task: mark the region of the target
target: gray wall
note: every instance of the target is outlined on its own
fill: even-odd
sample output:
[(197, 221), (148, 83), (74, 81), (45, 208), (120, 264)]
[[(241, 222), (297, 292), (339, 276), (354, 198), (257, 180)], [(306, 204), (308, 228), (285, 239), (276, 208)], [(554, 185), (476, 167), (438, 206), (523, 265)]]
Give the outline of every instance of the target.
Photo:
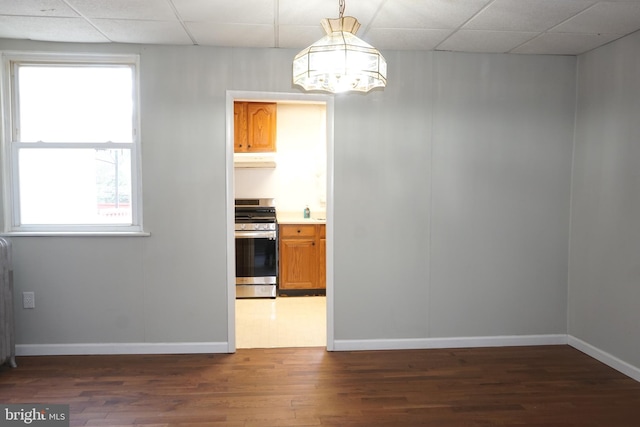
[(336, 102), (336, 248), (336, 339), (386, 339), (543, 334), (566, 333), (566, 296), (570, 176), (575, 94), (575, 58), (565, 57), (432, 53), (387, 53), (391, 83), (383, 93), (339, 98)]
[(640, 78), (640, 32), (582, 56), (578, 60), (578, 96), (572, 196), (571, 234), (569, 276), (569, 333), (574, 336), (636, 367), (640, 367), (640, 220)]
[(550, 334), (566, 332), (566, 298), (570, 177), (575, 95), (574, 84), (575, 58), (564, 57), (500, 55), (496, 56), (443, 54), (438, 59), (436, 67), (436, 119), (434, 125), (432, 223), (432, 278), (430, 300), (432, 335), (442, 337), (453, 336)]
[[(569, 197), (575, 90), (575, 58), (514, 55), (459, 54), (439, 52), (384, 52), (389, 64), (389, 87), (367, 95), (337, 95), (335, 101), (335, 339), (340, 340), (417, 339), (435, 337), (566, 334), (566, 307)], [(66, 45), (0, 40), (0, 49), (141, 53), (144, 220), (151, 237), (14, 237), (17, 304), (22, 291), (36, 291), (36, 310), (16, 309), (17, 344), (132, 342), (227, 342), (225, 175), (225, 90), (295, 92), (290, 83), (291, 50), (117, 45)]]

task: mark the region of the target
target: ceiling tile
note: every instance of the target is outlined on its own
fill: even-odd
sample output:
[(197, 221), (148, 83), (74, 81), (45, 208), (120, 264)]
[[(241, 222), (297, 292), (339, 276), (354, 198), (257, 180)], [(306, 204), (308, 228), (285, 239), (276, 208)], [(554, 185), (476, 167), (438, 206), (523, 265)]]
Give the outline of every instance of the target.
[(640, 29), (640, 1), (624, 2), (619, 1), (617, 2), (606, 2), (600, 3), (575, 16), (552, 29), (555, 32), (596, 33), (626, 34)]
[(424, 0), (420, 1), (410, 0), (395, 0), (386, 2), (372, 24), (373, 28), (403, 28), (456, 29), (484, 7), (491, 0), (467, 0), (463, 1), (439, 0)]
[(302, 49), (307, 47), (318, 40), (325, 35), (324, 31), (318, 26), (306, 26), (280, 25), (279, 30), (278, 47), (285, 48), (297, 48)]
[[(321, 19), (326, 18), (334, 18), (339, 16), (338, 2), (322, 0), (306, 0), (303, 7), (300, 6), (300, 0), (279, 0), (279, 25), (294, 25), (310, 26), (315, 25), (320, 26)], [(355, 16), (360, 20), (361, 18), (356, 16), (354, 11), (350, 10), (353, 5), (349, 4), (349, 10), (345, 10), (345, 14)]]
[(67, 42), (85, 42), (89, 43), (98, 42), (109, 42), (109, 40), (83, 19), (79, 18), (70, 18), (62, 17), (58, 18), (48, 17), (26, 17), (18, 16), (12, 17), (0, 16), (0, 38), (28, 39), (33, 40)]
[(111, 0), (107, 1), (101, 0), (67, 0), (69, 4), (77, 10), (84, 16), (90, 18), (121, 19), (154, 20), (177, 20), (176, 16), (168, 2), (156, 0)]
[(464, 25), (463, 29), (503, 31), (545, 31), (570, 17), (594, 4), (596, 0), (496, 0), (484, 10)]
[(448, 36), (451, 34), (451, 30), (433, 30), (411, 29), (374, 29), (369, 31), (365, 40), (378, 49), (411, 50), (432, 50)]
[(73, 17), (78, 17), (78, 14), (69, 7), (61, 0), (32, 0), (28, 1), (6, 0), (0, 0), (0, 15), (42, 16)]
[[(296, 25), (309, 26), (316, 25), (320, 26), (320, 21), (325, 18), (339, 18), (339, 4), (338, 0), (305, 0), (302, 6), (300, 0), (279, 0), (279, 25)], [(352, 16), (358, 19), (362, 26), (367, 26), (372, 20), (377, 10), (384, 0), (369, 0), (357, 2), (347, 0), (344, 13), (345, 16)]]
[(619, 35), (605, 34), (587, 34), (565, 33), (545, 33), (513, 50), (512, 53), (533, 54), (546, 54), (577, 55), (583, 53), (621, 37)]
[(507, 32), (495, 31), (473, 30), (459, 30), (441, 44), (437, 46), (437, 50), (469, 52), (506, 53), (536, 36), (538, 32)]
[(136, 21), (134, 26), (131, 20), (117, 20), (95, 19), (91, 21), (105, 34), (114, 42), (129, 43), (164, 44), (180, 45), (193, 44), (189, 36), (179, 22), (147, 21)]
[[(0, 0), (0, 37), (67, 42), (117, 42), (184, 45), (194, 43), (225, 46), (304, 48), (325, 35), (319, 22), (324, 18), (336, 18), (339, 14), (339, 0), (158, 0)], [(578, 54), (640, 29), (640, 0), (348, 0), (344, 14), (356, 17), (362, 26), (356, 35), (375, 46), (387, 50), (445, 50), (483, 52), (525, 52), (539, 54)], [(533, 33), (544, 34), (529, 38)]]
[(245, 0), (241, 1), (217, 0), (171, 0), (175, 6), (180, 16), (184, 21), (197, 22), (210, 22), (230, 24), (274, 24), (275, 14), (275, 0)]
[(275, 47), (275, 38), (273, 25), (225, 24), (219, 23), (215, 24), (199, 22), (189, 22), (185, 24), (195, 38), (197, 43), (201, 45), (217, 46), (256, 47)]

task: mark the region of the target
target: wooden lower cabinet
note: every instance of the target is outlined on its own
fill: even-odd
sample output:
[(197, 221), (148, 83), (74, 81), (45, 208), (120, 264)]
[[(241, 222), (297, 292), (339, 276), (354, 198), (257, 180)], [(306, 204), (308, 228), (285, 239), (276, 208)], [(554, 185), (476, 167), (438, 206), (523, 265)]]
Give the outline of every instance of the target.
[(322, 224), (318, 225), (319, 229), (319, 234), (318, 257), (319, 261), (318, 282), (322, 289), (326, 289), (326, 224)]
[(279, 261), (279, 290), (324, 290), (326, 286), (326, 224), (281, 224), (279, 228)]

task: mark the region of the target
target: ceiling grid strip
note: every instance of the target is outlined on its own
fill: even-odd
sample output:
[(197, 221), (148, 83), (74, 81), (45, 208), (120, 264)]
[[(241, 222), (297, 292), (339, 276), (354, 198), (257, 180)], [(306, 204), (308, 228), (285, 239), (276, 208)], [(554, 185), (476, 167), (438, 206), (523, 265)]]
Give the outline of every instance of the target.
[(90, 25), (99, 33), (104, 37), (110, 42), (114, 42), (114, 40), (112, 39), (105, 33), (89, 18), (82, 13), (67, 0), (61, 0), (80, 17), (84, 20)]
[(189, 37), (194, 45), (199, 45), (199, 44), (195, 37), (190, 31), (187, 26), (185, 22), (178, 11), (172, 0), (166, 0), (173, 11), (177, 19), (180, 23), (185, 32)]

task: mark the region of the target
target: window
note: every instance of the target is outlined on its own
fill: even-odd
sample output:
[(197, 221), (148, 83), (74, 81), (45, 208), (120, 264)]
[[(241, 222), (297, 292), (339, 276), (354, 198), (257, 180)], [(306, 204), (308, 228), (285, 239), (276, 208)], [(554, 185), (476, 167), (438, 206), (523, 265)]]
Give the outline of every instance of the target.
[(5, 229), (9, 232), (142, 232), (139, 163), (137, 56), (77, 56), (4, 54), (3, 58), (5, 123), (4, 135)]

